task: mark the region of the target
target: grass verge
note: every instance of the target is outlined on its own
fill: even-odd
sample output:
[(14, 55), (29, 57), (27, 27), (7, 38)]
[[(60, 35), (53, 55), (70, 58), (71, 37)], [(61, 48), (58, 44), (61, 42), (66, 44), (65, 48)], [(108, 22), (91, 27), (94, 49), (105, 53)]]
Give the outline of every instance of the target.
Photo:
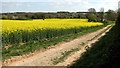
[(87, 41), (91, 41), (95, 39), (105, 32), (110, 28), (111, 28), (112, 25), (110, 26), (106, 29), (104, 30), (100, 33), (90, 40)]
[(62, 52), (62, 57), (59, 58), (54, 60), (53, 63), (55, 65), (63, 61), (64, 61), (65, 58), (73, 52), (79, 51), (79, 49), (77, 48), (75, 49), (73, 49), (69, 51), (67, 51), (63, 53)]

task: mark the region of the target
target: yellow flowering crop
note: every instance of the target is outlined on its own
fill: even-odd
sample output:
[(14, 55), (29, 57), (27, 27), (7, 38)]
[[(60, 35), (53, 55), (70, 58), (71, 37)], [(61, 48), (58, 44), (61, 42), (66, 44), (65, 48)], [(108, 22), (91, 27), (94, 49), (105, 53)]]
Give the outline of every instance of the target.
[[(8, 43), (11, 42), (9, 43), (13, 42), (13, 43), (18, 41), (21, 42), (32, 40), (39, 40), (43, 38), (49, 38), (49, 36), (52, 37), (59, 35), (68, 34), (72, 32), (74, 33), (77, 29), (78, 32), (80, 32), (79, 30), (82, 28), (89, 28), (91, 27), (103, 25), (103, 23), (88, 22), (88, 20), (86, 19), (44, 19), (46, 20), (39, 19), (36, 19), (32, 20), (2, 20), (2, 36), (4, 43)], [(28, 37), (24, 38), (24, 37), (28, 35)], [(10, 38), (14, 38), (15, 39), (10, 39)], [(45, 37), (40, 37), (43, 36)], [(35, 37), (37, 38), (32, 38)], [(20, 40), (22, 41), (19, 41)]]

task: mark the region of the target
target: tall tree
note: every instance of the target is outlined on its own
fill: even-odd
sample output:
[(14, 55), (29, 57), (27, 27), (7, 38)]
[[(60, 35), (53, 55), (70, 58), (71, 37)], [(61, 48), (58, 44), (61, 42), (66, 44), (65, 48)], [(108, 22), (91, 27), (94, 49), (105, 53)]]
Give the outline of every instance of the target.
[(100, 8), (100, 16), (101, 22), (103, 22), (104, 16), (104, 8)]
[(89, 22), (93, 21), (96, 22), (97, 21), (97, 17), (96, 14), (92, 14), (94, 13), (88, 15), (88, 20)]
[(118, 15), (114, 12), (116, 11), (111, 10), (108, 10), (107, 13), (107, 15), (105, 16), (107, 20), (111, 21), (115, 21), (115, 20), (117, 16)]
[(96, 12), (95, 8), (90, 8), (89, 7), (88, 12), (95, 13), (96, 13)]

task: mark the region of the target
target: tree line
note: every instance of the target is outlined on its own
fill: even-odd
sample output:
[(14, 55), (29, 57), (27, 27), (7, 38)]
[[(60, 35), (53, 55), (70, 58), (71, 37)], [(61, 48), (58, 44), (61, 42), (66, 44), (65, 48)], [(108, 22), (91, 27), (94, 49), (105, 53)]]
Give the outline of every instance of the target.
[(53, 18), (64, 19), (88, 19), (88, 21), (100, 22), (115, 21), (116, 17), (117, 17), (117, 13), (116, 12), (112, 10), (108, 10), (107, 12), (104, 12), (104, 8), (101, 8), (99, 12), (95, 12), (97, 11), (93, 8), (88, 9), (88, 12), (80, 12), (72, 13), (63, 11), (55, 13), (28, 13), (22, 12), (8, 13), (2, 13), (2, 16), (0, 18), (2, 19), (17, 20), (23, 20), (38, 19), (49, 19)]
[(60, 12), (62, 13), (58, 12), (60, 13), (6, 13), (2, 14), (2, 18), (0, 19), (5, 19), (16, 20), (20, 20), (24, 19), (22, 20), (26, 19), (24, 20), (29, 19), (43, 19), (43, 18), (47, 19), (54, 18), (67, 19), (80, 18), (86, 18), (86, 15), (78, 13), (64, 13)]

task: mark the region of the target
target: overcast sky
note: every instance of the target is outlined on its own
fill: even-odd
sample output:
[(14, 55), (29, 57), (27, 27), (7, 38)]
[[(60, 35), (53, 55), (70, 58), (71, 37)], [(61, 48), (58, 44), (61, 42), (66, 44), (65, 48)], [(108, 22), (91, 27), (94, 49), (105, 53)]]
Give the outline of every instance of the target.
[(73, 12), (84, 11), (88, 11), (89, 8), (95, 8), (98, 12), (102, 6), (105, 10), (106, 11), (109, 9), (116, 10), (118, 7), (118, 1), (120, 0), (1, 0), (2, 6), (2, 10), (3, 14), (5, 12), (50, 12), (65, 11)]

